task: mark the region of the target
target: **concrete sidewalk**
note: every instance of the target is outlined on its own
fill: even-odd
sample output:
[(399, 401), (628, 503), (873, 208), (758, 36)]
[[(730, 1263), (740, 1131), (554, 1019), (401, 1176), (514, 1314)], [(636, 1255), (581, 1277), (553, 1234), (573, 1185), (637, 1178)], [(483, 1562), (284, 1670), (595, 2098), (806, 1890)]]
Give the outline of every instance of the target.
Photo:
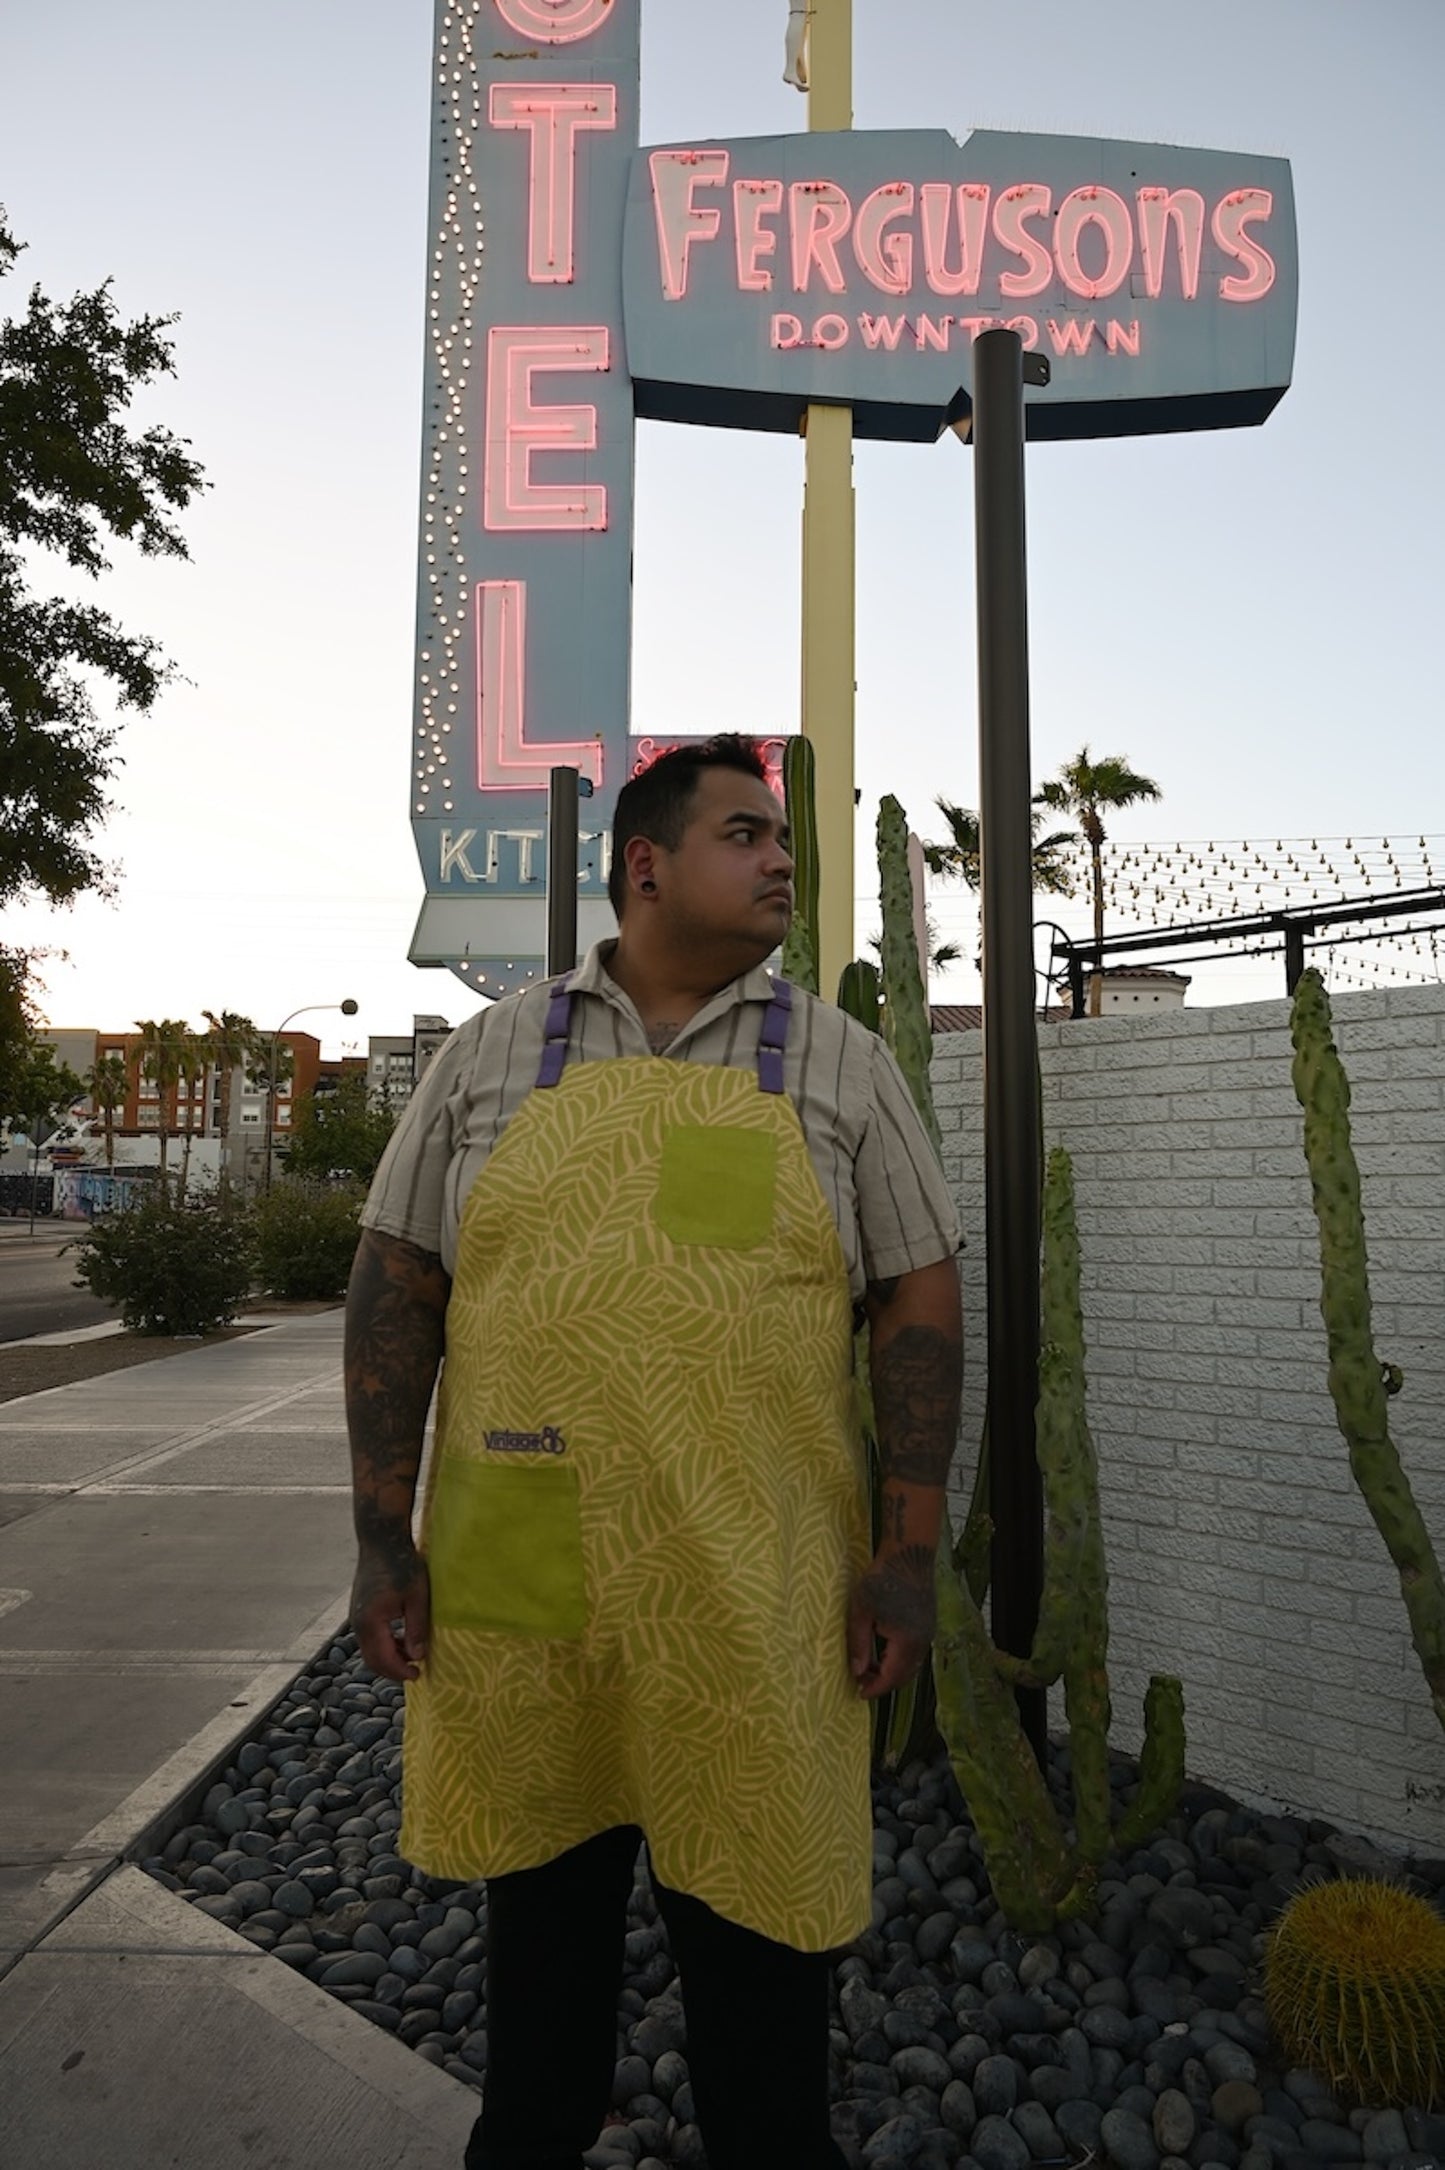
[(475, 2094), (126, 1864), (154, 1847), (156, 1826), (202, 1783), (343, 1623), (352, 1556), (340, 1368), (341, 1314), (334, 1311), (0, 1406), (0, 2077), (6, 2170), (191, 2170), (401, 2170), (455, 2170), (478, 2105)]

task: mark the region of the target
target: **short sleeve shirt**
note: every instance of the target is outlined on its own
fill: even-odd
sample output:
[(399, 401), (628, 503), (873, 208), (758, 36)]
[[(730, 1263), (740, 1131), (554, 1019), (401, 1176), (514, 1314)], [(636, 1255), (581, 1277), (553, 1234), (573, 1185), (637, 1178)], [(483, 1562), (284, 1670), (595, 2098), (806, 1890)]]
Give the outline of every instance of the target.
[[(897, 1062), (880, 1038), (831, 1005), (795, 990), (784, 1068), (784, 1086), (796, 1110), (815, 1172), (836, 1221), (854, 1300), (861, 1300), (868, 1281), (889, 1279), (953, 1255), (960, 1241), (954, 1204)], [(386, 1149), (361, 1216), (363, 1224), (439, 1256), (449, 1275), (454, 1270), (459, 1224), (468, 1194), (517, 1109), (537, 1084), (550, 991), (546, 982), (498, 1002), (457, 1028), (432, 1059)], [(596, 944), (574, 977), (567, 1063), (638, 1057), (754, 1068), (761, 1025), (774, 988), (761, 966), (721, 989), (684, 1025), (663, 1055), (654, 1055), (634, 1003), (605, 969), (614, 942)]]

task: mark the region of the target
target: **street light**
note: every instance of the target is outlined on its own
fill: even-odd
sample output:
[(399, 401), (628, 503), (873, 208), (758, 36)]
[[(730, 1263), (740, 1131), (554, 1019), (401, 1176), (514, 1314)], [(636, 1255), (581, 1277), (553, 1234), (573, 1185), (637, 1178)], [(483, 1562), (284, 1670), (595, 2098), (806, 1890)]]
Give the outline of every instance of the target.
[(283, 1032), (299, 1016), (320, 1011), (339, 1010), (345, 1017), (357, 1014), (359, 1006), (354, 998), (345, 998), (339, 1004), (307, 1005), (297, 1008), (286, 1017), (271, 1035), (266, 1100), (265, 1149), (263, 1188), (268, 1193), (272, 1183), (272, 1162), (278, 1043)]

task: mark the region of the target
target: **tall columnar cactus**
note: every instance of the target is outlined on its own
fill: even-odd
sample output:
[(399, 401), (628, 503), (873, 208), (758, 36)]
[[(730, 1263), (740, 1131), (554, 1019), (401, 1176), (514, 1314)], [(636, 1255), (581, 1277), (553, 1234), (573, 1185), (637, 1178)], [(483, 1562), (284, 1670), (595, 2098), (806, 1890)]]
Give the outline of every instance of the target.
[(842, 1010), (875, 1034), (881, 1033), (881, 984), (877, 967), (865, 960), (854, 960), (845, 967), (840, 979), (837, 1001)]
[(1414, 1643), (1438, 1718), (1445, 1726), (1445, 1580), (1388, 1429), (1387, 1402), (1404, 1382), (1398, 1367), (1381, 1364), (1373, 1339), (1367, 1257), (1358, 1168), (1351, 1145), (1348, 1082), (1332, 1037), (1330, 1003), (1319, 973), (1309, 969), (1299, 980), (1292, 1009), (1293, 1085), (1304, 1112), (1304, 1144), (1319, 1231), (1322, 1277), (1320, 1306), (1327, 1332), (1330, 1388), (1355, 1479), (1397, 1569)]
[(882, 915), (882, 975), (885, 998), (884, 1025), (886, 1037), (904, 1075), (935, 1151), (941, 1153), (941, 1138), (932, 1099), (930, 1076), (932, 1037), (923, 971), (914, 930), (912, 881), (908, 863), (908, 835), (906, 818), (898, 801), (889, 795), (880, 804), (877, 839)]
[[(939, 1563), (940, 1634), (935, 1656), (939, 1718), (948, 1752), (981, 1838), (998, 1902), (1016, 1927), (1037, 1933), (1086, 1907), (1104, 1854), (1134, 1846), (1171, 1813), (1184, 1777), (1183, 1689), (1173, 1676), (1154, 1675), (1147, 1697), (1138, 1793), (1117, 1830), (1111, 1829), (1108, 1772), (1107, 1580), (1097, 1488), (1097, 1466), (1085, 1412), (1084, 1352), (1072, 1170), (1067, 1152), (1050, 1153), (1044, 1193), (1043, 1310), (1037, 1448), (1047, 1510), (1043, 1593), (1034, 1645), (1025, 1660), (994, 1651), (973, 1596), (943, 1547)], [(1073, 1842), (1067, 1840), (1019, 1723), (1012, 1689), (1019, 1684), (1046, 1688), (1062, 1680), (1071, 1735), (1075, 1820)]]
[(795, 912), (783, 946), (781, 963), (784, 976), (811, 994), (819, 993), (819, 867), (814, 779), (815, 772), (814, 749), (810, 740), (800, 734), (786, 740), (783, 759), (785, 806), (790, 829), (794, 872)]
[[(878, 1751), (894, 1764), (917, 1752), (938, 1721), (985, 1848), (998, 1902), (1018, 1928), (1041, 1931), (1087, 1905), (1099, 1863), (1109, 1848), (1135, 1846), (1171, 1814), (1185, 1773), (1181, 1684), (1170, 1676), (1154, 1676), (1145, 1700), (1145, 1738), (1137, 1796), (1117, 1830), (1110, 1832), (1108, 1769), (1107, 1587), (1094, 1452), (1085, 1416), (1083, 1335), (1071, 1165), (1065, 1153), (1054, 1154), (1044, 1192), (1044, 1282), (1038, 1449), (1048, 1511), (1044, 1591), (1035, 1646), (1025, 1661), (994, 1651), (982, 1617), (991, 1526), (979, 1487), (957, 1552), (950, 1532), (938, 1555), (938, 1620), (932, 1679), (892, 1699), (879, 1716)], [(936, 1150), (942, 1150), (930, 1083), (931, 1027), (915, 932), (906, 820), (897, 800), (888, 797), (879, 809), (878, 848), (883, 923), (881, 979), (872, 965), (855, 961), (841, 976), (838, 1005), (876, 1031), (882, 1025)], [(1062, 1679), (1072, 1736), (1077, 1829), (1070, 1843), (1018, 1718), (1015, 1685), (1049, 1686)], [(794, 837), (811, 836), (812, 750), (785, 769)], [(860, 1404), (877, 1490), (877, 1465), (868, 1395), (866, 1330), (857, 1352)], [(816, 920), (816, 881), (810, 915), (799, 878), (799, 920)]]

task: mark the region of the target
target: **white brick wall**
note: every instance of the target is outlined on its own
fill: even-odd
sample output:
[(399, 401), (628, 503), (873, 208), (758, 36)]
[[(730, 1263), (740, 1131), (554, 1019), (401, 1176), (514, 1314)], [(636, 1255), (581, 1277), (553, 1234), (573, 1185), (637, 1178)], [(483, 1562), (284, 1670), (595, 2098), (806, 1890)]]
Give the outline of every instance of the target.
[[(1098, 1453), (1110, 1577), (1111, 1671), (1117, 1745), (1135, 1750), (1149, 1672), (1176, 1671), (1185, 1683), (1189, 1772), (1252, 1802), (1271, 1802), (1427, 1852), (1445, 1852), (1445, 1741), (1411, 1645), (1396, 1572), (1352, 1478), (1328, 1390), (1316, 1228), (1290, 1071), (1287, 1003), (1276, 1002), (1041, 1026), (1045, 1140), (1073, 1154), (1080, 1228), (1090, 1421)], [(1438, 1552), (1445, 1559), (1445, 986), (1337, 998), (1335, 1033), (1352, 1086), (1352, 1135), (1361, 1167), (1377, 1348), (1405, 1370), (1405, 1391), (1391, 1402), (1392, 1433)], [(969, 1326), (964, 1442), (978, 1441), (985, 1397), (985, 1296), (981, 1033), (936, 1040), (933, 1074), (946, 1163), (969, 1241), (962, 1266)], [(972, 1483), (972, 1452), (964, 1447), (955, 1479)]]

